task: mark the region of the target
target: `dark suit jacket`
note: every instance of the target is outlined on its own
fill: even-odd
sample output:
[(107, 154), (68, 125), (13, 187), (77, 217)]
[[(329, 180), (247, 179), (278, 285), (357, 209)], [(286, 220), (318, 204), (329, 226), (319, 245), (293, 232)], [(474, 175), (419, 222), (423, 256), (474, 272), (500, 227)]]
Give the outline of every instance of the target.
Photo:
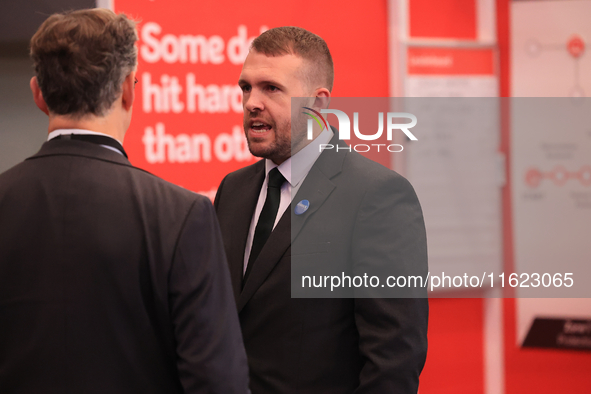
[[(310, 200), (310, 208), (303, 215), (294, 215), (293, 206), (282, 216), (255, 263), (242, 291), (240, 287), (245, 246), (249, 226), (265, 174), (264, 160), (230, 174), (223, 180), (218, 190), (215, 203), (224, 241), (251, 374), (251, 389), (253, 393), (417, 393), (418, 379), (426, 358), (428, 305), (427, 299), (369, 298), (291, 298), (291, 264), (321, 264), (325, 261), (342, 261), (348, 272), (360, 274), (375, 267), (389, 265), (391, 274), (410, 272), (427, 274), (426, 239), (422, 213), (414, 191), (408, 181), (394, 172), (354, 152), (325, 150), (311, 169), (292, 204), (304, 199)], [(330, 144), (339, 144), (335, 136)]]
[(246, 361), (217, 220), (210, 201), (134, 167), (120, 154), (88, 142), (56, 140), (45, 143), (36, 155), (0, 175), (0, 393), (244, 393), (247, 389)]

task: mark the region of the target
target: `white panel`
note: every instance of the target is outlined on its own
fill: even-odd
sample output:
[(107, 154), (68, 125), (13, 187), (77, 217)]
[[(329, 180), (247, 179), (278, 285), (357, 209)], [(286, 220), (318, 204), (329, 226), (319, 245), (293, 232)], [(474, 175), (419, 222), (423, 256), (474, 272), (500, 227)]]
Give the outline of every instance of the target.
[(477, 39), (479, 43), (488, 44), (496, 43), (496, 4), (494, 0), (477, 0), (476, 4), (477, 20)]
[(405, 111), (415, 114), (419, 120), (413, 131), (417, 134), (418, 141), (405, 149), (407, 166), (406, 175), (415, 188), (423, 209), (427, 231), (430, 273), (437, 274), (479, 276), (501, 271), (502, 254), (501, 189), (503, 180), (499, 166), (499, 106), (496, 98), (416, 98), (407, 100)]
[[(561, 268), (561, 263), (584, 257), (589, 249), (588, 242), (576, 235), (587, 230), (588, 239), (591, 209), (576, 209), (571, 195), (581, 186), (573, 183), (560, 187), (545, 182), (537, 192), (541, 199), (531, 200), (534, 196), (523, 181), (524, 171), (531, 166), (546, 172), (560, 164), (568, 170), (576, 170), (582, 165), (591, 163), (591, 132), (585, 137), (584, 130), (577, 131), (567, 127), (559, 127), (560, 132), (545, 134), (531, 128), (516, 129), (512, 126), (512, 185), (515, 263), (519, 270), (530, 270), (534, 262), (542, 263), (545, 269), (555, 271)], [(574, 97), (591, 95), (591, 58), (588, 46), (591, 41), (591, 1), (545, 1), (541, 2), (511, 2), (512, 51), (511, 56), (512, 95), (520, 97)], [(576, 318), (591, 316), (591, 299), (517, 299), (517, 344), (522, 343), (535, 317)], [(558, 146), (562, 144), (576, 146), (577, 154), (566, 152), (562, 159), (554, 159), (544, 144)], [(568, 43), (576, 43), (577, 36), (582, 41), (584, 51), (579, 53), (574, 47), (569, 51)], [(511, 115), (515, 123), (520, 113)], [(584, 188), (578, 192), (586, 193)], [(531, 198), (526, 200), (527, 192)]]
[[(591, 38), (591, 1), (538, 1), (534, 2), (514, 1), (511, 5), (511, 32), (512, 36), (511, 49), (511, 95), (515, 97), (546, 97), (591, 96), (591, 57), (589, 53)], [(577, 52), (570, 52), (567, 45), (576, 45), (578, 36), (582, 40), (583, 50), (577, 58)]]
[(97, 9), (98, 8), (103, 8), (111, 10), (114, 10), (114, 0), (96, 0)]

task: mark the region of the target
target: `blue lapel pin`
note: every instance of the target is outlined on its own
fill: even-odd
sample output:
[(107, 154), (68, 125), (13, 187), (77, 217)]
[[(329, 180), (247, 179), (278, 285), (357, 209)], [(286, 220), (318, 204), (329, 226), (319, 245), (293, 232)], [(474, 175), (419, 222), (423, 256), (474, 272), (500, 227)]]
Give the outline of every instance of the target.
[(307, 200), (300, 200), (302, 201), (298, 202), (294, 210), (294, 212), (296, 215), (300, 215), (306, 212), (308, 209), (310, 205), (309, 201)]

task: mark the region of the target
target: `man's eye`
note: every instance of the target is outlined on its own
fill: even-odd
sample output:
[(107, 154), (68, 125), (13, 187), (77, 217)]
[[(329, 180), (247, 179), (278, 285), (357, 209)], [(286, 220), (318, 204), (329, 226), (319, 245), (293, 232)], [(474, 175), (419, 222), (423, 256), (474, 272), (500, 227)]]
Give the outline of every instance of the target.
[(268, 90), (273, 91), (271, 92), (277, 91), (280, 89), (275, 86), (271, 85), (269, 85), (268, 88)]
[(239, 87), (241, 88), (243, 92), (249, 92), (251, 90), (251, 86), (249, 85), (243, 85)]

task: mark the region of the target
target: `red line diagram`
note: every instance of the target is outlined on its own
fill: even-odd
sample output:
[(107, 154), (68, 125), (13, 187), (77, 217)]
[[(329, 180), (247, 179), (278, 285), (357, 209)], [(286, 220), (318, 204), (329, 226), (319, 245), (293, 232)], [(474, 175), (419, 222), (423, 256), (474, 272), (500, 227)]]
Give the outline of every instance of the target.
[(532, 188), (538, 187), (543, 180), (546, 179), (551, 181), (558, 186), (563, 186), (569, 179), (577, 180), (584, 186), (591, 186), (591, 166), (585, 165), (577, 171), (570, 172), (562, 166), (557, 166), (549, 172), (543, 172), (536, 168), (532, 168), (528, 169), (525, 175), (525, 181), (528, 186)]
[(579, 61), (585, 51), (585, 42), (579, 35), (575, 34), (571, 36), (566, 44), (541, 44), (535, 39), (530, 39), (526, 44), (526, 51), (530, 56), (535, 57), (539, 55), (541, 51), (551, 50), (566, 51), (574, 60), (574, 84), (570, 92), (570, 97), (584, 97), (585, 93), (579, 82)]

